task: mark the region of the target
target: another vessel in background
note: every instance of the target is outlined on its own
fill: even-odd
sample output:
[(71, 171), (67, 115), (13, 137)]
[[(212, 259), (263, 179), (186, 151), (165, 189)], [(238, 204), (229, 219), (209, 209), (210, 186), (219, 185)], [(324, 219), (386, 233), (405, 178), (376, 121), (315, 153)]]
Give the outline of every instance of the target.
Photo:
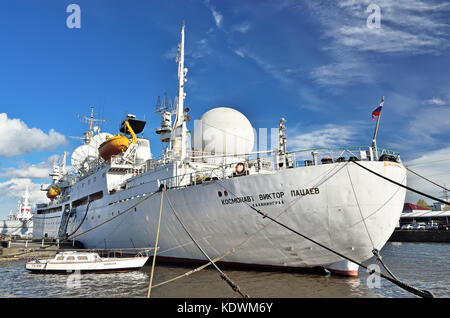
[(15, 236), (21, 238), (31, 238), (33, 230), (33, 214), (29, 200), (29, 191), (27, 187), (22, 199), (18, 201), (17, 207), (15, 211), (11, 211), (9, 215), (7, 220), (0, 220), (0, 234), (4, 236)]

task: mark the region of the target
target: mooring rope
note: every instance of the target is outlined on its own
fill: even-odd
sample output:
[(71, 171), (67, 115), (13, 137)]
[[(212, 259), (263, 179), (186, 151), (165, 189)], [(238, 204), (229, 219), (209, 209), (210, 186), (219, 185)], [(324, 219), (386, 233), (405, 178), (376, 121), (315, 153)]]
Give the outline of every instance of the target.
[(450, 205), (450, 203), (446, 201), (432, 196), (419, 191), (397, 182), (386, 177), (362, 165), (355, 161), (352, 161), (353, 163), (366, 170), (378, 176), (379, 177), (384, 179), (399, 186), (411, 191), (429, 198), (445, 204), (448, 205)]
[[(346, 260), (354, 263), (367, 270), (368, 267), (359, 262), (352, 259), (324, 245), (295, 230), (271, 217), (267, 214), (257, 209), (246, 202), (243, 203), (248, 206), (264, 218), (267, 218), (273, 222), (292, 232), (313, 243), (337, 255)], [(387, 276), (383, 273), (372, 270), (370, 274), (376, 274), (383, 278), (388, 280), (398, 286), (418, 296), (425, 298), (435, 298), (432, 292), (426, 290), (422, 290), (409, 285), (395, 278)], [(216, 181), (216, 182), (229, 192), (235, 196), (237, 196), (225, 187)], [(351, 161), (355, 163), (357, 162)]]
[[(90, 204), (95, 201), (92, 200), (90, 201), (89, 201), (86, 207), (86, 210), (83, 218), (77, 228), (68, 235), (67, 236), (65, 240), (62, 241), (68, 241), (70, 236), (71, 236), (78, 231), (78, 230), (84, 222), (87, 216), (89, 209)], [(68, 220), (67, 221), (68, 223)]]
[(238, 249), (244, 245), (246, 243), (247, 243), (250, 238), (248, 238), (236, 246), (230, 249), (225, 253), (211, 261), (205, 264), (187, 272), (183, 274), (172, 278), (163, 282), (154, 285), (153, 288), (159, 287), (168, 283), (172, 282), (181, 278), (186, 277), (203, 269), (207, 267), (213, 263), (215, 263), (219, 261), (228, 255), (233, 253)]
[(348, 167), (347, 168), (347, 172), (353, 191), (358, 207), (359, 211), (367, 233), (370, 240), (372, 244), (372, 248), (373, 248), (372, 252), (376, 258), (376, 261), (380, 262), (385, 269), (391, 276), (393, 279), (398, 280), (398, 279), (383, 261), (381, 256), (379, 253), (378, 249), (376, 249), (374, 243), (372, 239), (366, 223), (362, 213), (362, 211), (357, 198), (355, 189), (349, 172)]
[[(248, 236), (247, 238), (239, 243), (228, 250), (223, 254), (212, 261), (185, 273), (155, 285), (152, 287), (155, 288), (161, 286), (179, 279), (186, 277), (199, 271), (207, 267), (213, 263), (215, 263), (219, 261), (225, 257), (235, 252), (239, 249), (243, 247), (250, 239), (273, 223), (269, 221), (256, 231)], [(343, 166), (331, 175), (330, 175), (325, 178), (323, 178), (312, 187), (315, 187), (324, 183), (345, 166)], [(289, 208), (299, 200), (303, 198), (303, 195), (297, 198), (286, 208), (278, 215), (274, 218), (280, 217), (283, 214), (288, 211)], [(214, 180), (215, 183), (220, 186), (227, 190), (227, 189), (220, 184), (217, 180)], [(323, 174), (328, 175), (331, 171), (335, 170), (335, 167)], [(230, 191), (229, 191), (232, 195), (237, 196)]]
[(249, 296), (241, 291), (238, 285), (233, 282), (225, 273), (221, 271), (219, 267), (215, 264), (207, 254), (196, 241), (182, 221), (178, 214), (175, 210), (164, 187), (163, 186), (162, 191), (166, 193), (166, 199), (170, 206), (172, 211), (179, 222), (188, 235), (194, 243), (202, 253), (208, 260), (217, 270), (220, 274), (220, 277), (236, 292), (244, 298), (249, 298)]
[(379, 253), (378, 249), (374, 249), (372, 252), (375, 256), (377, 259), (377, 261), (379, 261), (385, 269), (391, 276), (394, 279), (398, 281), (400, 280), (392, 273), (392, 272), (383, 261), (381, 255)]
[(158, 245), (159, 236), (160, 230), (160, 226), (162, 215), (163, 199), (164, 191), (161, 191), (161, 195), (160, 210), (159, 214), (157, 230), (155, 244), (154, 253), (152, 263), (151, 273), (150, 278), (148, 290), (147, 298), (150, 298), (151, 291), (155, 265), (157, 249)]
[[(367, 269), (367, 266), (344, 255), (320, 243), (304, 235), (284, 224), (272, 218), (266, 214), (253, 207), (250, 207), (264, 218), (268, 218), (277, 224), (294, 233), (325, 249), (347, 260), (356, 264), (365, 269)], [(373, 270), (370, 274), (376, 273), (380, 276), (390, 281), (398, 286), (419, 296), (425, 298), (434, 298), (434, 295), (430, 292), (426, 290), (421, 290), (411, 286), (405, 283), (390, 277), (380, 272), (380, 273)]]
[(410, 169), (409, 167), (405, 166), (404, 166), (408, 171), (412, 173), (429, 182), (445, 190), (446, 191), (450, 191), (450, 190), (443, 186), (438, 184), (427, 178)]
[(155, 191), (147, 196), (147, 197), (128, 208), (121, 212), (117, 212), (119, 213), (115, 216), (101, 223), (100, 223), (93, 227), (83, 232), (73, 236), (72, 239), (78, 237), (87, 233), (103, 225), (128, 212), (150, 198), (155, 194), (159, 192), (157, 191)]

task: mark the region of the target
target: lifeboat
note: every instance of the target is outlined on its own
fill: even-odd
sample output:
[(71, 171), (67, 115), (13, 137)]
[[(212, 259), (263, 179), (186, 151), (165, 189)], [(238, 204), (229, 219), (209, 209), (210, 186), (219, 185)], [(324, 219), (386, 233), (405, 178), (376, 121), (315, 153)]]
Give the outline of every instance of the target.
[(53, 199), (61, 193), (61, 189), (56, 185), (52, 185), (54, 186), (51, 186), (49, 190), (48, 190), (46, 195), (49, 199)]
[(108, 136), (106, 140), (101, 144), (100, 145), (98, 151), (99, 151), (99, 155), (106, 161), (110, 160), (111, 156), (116, 155), (117, 155), (126, 151), (130, 143), (130, 140), (125, 136), (119, 134), (112, 137)]
[(112, 137), (108, 137), (98, 148), (99, 154), (105, 161), (109, 161), (113, 155), (117, 155), (126, 151), (130, 144), (136, 144), (137, 140), (137, 137), (130, 124), (128, 120), (127, 120), (122, 123), (123, 130), (120, 131), (130, 134), (132, 136), (132, 140), (123, 135), (119, 134)]

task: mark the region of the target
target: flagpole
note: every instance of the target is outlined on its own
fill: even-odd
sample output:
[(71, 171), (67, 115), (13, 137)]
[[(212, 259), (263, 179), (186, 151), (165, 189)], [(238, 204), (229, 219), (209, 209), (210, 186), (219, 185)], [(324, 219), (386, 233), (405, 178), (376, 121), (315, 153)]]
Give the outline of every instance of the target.
[[(381, 118), (381, 111), (380, 113), (377, 117), (377, 120), (376, 125), (372, 142), (372, 148), (375, 154), (375, 158), (379, 159), (378, 158), (378, 155), (376, 143), (376, 138), (379, 126), (380, 116)], [(380, 106), (383, 106), (384, 104), (384, 97), (383, 95), (380, 104)]]

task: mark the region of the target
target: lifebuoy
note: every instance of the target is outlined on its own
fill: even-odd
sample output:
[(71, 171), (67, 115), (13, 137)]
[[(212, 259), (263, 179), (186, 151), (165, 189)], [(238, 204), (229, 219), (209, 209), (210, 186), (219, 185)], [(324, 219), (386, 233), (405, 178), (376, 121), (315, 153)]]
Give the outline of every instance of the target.
[(239, 162), (238, 164), (237, 162), (235, 169), (236, 173), (240, 175), (240, 174), (244, 173), (245, 169), (245, 164), (243, 162)]

